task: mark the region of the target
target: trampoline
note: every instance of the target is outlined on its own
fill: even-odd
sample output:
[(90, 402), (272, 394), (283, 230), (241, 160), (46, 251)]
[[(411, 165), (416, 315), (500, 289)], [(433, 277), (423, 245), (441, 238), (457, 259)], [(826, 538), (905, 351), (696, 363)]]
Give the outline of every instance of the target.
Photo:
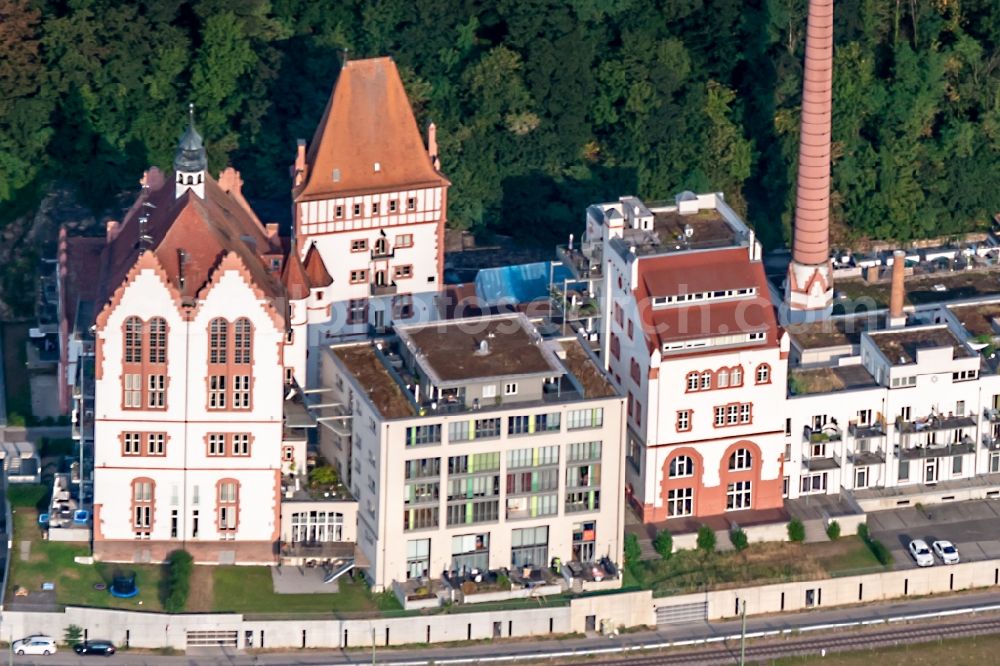
[(115, 571), (113, 575), (112, 583), (109, 590), (112, 595), (118, 598), (130, 598), (136, 596), (139, 591), (136, 582), (136, 575), (134, 571)]

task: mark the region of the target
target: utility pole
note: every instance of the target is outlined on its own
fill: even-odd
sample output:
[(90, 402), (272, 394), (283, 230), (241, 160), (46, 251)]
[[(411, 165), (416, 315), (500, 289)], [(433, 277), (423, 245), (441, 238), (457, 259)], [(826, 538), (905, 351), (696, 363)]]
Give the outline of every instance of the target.
[(746, 601), (742, 599), (741, 606), (741, 630), (740, 653), (740, 658), (739, 662), (740, 666), (745, 666), (745, 651), (746, 629)]

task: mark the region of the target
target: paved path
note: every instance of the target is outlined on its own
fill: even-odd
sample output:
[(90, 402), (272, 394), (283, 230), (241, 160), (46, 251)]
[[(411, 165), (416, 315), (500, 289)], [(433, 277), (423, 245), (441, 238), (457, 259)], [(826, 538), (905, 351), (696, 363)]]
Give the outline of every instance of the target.
[[(599, 637), (533, 641), (505, 641), (478, 643), (464, 647), (447, 648), (430, 646), (425, 649), (378, 649), (375, 660), (381, 664), (398, 664), (459, 659), (474, 661), (478, 659), (508, 655), (533, 655), (543, 659), (547, 653), (574, 651), (689, 640), (737, 634), (740, 629), (739, 620), (663, 627), (656, 631), (639, 632), (612, 638)], [(747, 633), (779, 629), (847, 622), (854, 622), (923, 613), (937, 613), (957, 608), (982, 607), (1000, 604), (1000, 590), (877, 604), (747, 619)], [(286, 653), (193, 655), (171, 657), (130, 653), (118, 662), (136, 666), (175, 666), (196, 664), (210, 666), (279, 666), (362, 665), (372, 662), (371, 650), (340, 651), (336, 650), (292, 651)], [(94, 661), (63, 652), (47, 657), (23, 657), (15, 659), (15, 663), (43, 666), (63, 666), (88, 664)], [(620, 653), (611, 653), (607, 659), (612, 659)]]

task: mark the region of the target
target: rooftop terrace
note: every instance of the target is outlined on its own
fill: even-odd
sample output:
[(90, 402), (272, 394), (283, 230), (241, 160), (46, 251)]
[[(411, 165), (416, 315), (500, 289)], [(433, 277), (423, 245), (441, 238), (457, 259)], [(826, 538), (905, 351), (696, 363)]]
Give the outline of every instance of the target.
[(851, 390), (872, 387), (877, 385), (870, 373), (861, 365), (836, 366), (805, 369), (798, 368), (789, 370), (789, 387), (793, 395), (803, 395), (825, 393), (842, 390)]
[(870, 336), (876, 346), (892, 365), (903, 365), (915, 363), (918, 349), (927, 349), (949, 347), (953, 350), (953, 358), (968, 358), (974, 356), (955, 336), (947, 327), (904, 329), (896, 331), (887, 331), (875, 333)]
[[(653, 210), (653, 227), (652, 231), (625, 228), (622, 241), (630, 247), (634, 247), (637, 255), (655, 254), (678, 251), (724, 247), (737, 245), (742, 241), (741, 237), (717, 209), (705, 209), (689, 214), (682, 214), (676, 210), (661, 210)], [(658, 205), (650, 204), (650, 209), (655, 209)]]
[(416, 410), (399, 385), (389, 372), (372, 345), (368, 343), (334, 348), (333, 352), (365, 391), (369, 399), (385, 418), (404, 418), (416, 415)]
[(563, 347), (566, 353), (566, 358), (562, 360), (566, 367), (575, 378), (583, 390), (583, 397), (587, 399), (594, 398), (610, 397), (616, 395), (615, 390), (598, 367), (594, 363), (579, 340), (563, 342)]

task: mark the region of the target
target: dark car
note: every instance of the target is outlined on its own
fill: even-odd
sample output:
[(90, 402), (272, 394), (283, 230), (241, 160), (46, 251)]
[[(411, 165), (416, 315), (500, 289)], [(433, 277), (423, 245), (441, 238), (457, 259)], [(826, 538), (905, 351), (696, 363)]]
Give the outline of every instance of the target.
[(78, 654), (112, 656), (116, 651), (114, 646), (110, 641), (102, 640), (89, 640), (75, 645), (73, 649)]

